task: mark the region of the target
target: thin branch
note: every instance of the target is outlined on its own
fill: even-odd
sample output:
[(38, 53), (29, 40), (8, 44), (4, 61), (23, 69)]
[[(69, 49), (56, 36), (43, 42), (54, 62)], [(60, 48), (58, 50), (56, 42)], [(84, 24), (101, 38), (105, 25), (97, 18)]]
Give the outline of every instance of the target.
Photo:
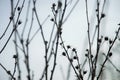
[(120, 27), (119, 27), (115, 37), (113, 41), (113, 42), (109, 48), (109, 49), (107, 53), (107, 55), (102, 65), (99, 73), (97, 77), (97, 80), (98, 80), (103, 70), (104, 66), (105, 65), (107, 61), (111, 50), (114, 44), (117, 39), (120, 29)]
[(68, 14), (63, 21), (63, 25), (65, 23), (70, 16), (73, 11), (79, 2), (79, 0), (77, 0)]
[(89, 59), (90, 73), (92, 71), (93, 67), (92, 59), (91, 55), (92, 55), (91, 51), (91, 47), (90, 34), (89, 29), (90, 31), (90, 25), (88, 13), (88, 5), (87, 0), (85, 0), (86, 6), (86, 13), (87, 21), (88, 31), (87, 29), (88, 36), (89, 48), (88, 55), (90, 56), (88, 57)]
[(15, 80), (16, 80), (14, 76), (12, 75), (10, 71), (8, 71), (0, 62), (0, 66), (5, 70), (8, 75), (10, 75), (10, 77)]
[[(20, 0), (18, 0), (14, 10), (12, 13), (11, 18), (10, 16), (10, 21), (9, 21), (7, 26), (5, 30), (1, 36), (0, 35), (0, 40), (3, 38), (7, 31), (15, 15), (16, 9), (18, 5)], [(12, 2), (13, 0), (10, 1)]]
[(26, 17), (24, 26), (22, 32), (21, 37), (23, 37), (25, 30), (28, 20), (29, 13), (31, 0), (29, 0), (28, 3), (26, 14)]
[(20, 15), (24, 6), (24, 4), (25, 0), (24, 0), (22, 4), (21, 10), (19, 11), (17, 19), (15, 23), (15, 26), (12, 31), (6, 42), (0, 51), (0, 55), (1, 54), (7, 45), (13, 34), (16, 29), (17, 29), (18, 25), (17, 24), (19, 20)]
[[(36, 31), (30, 39), (29, 42), (31, 42), (40, 30), (41, 29), (37, 29)], [(41, 25), (43, 26), (44, 24), (47, 20), (49, 16), (49, 14), (46, 19), (45, 19)]]
[(40, 29), (41, 31), (42, 38), (45, 44), (46, 39), (45, 41), (45, 39), (43, 31), (42, 26), (39, 20), (38, 16), (35, 5), (35, 1), (33, 0), (34, 10), (35, 15)]
[[(120, 73), (120, 71), (110, 59), (108, 57), (108, 60), (111, 64), (116, 70), (116, 71)], [(102, 54), (106, 57), (108, 56), (104, 53)]]
[(75, 73), (78, 79), (81, 80), (82, 78), (82, 80), (84, 79), (80, 76), (79, 75), (76, 70), (72, 62), (71, 61), (70, 56), (69, 58), (69, 54), (66, 48), (65, 47), (64, 43), (61, 36), (60, 37), (62, 44), (63, 42), (62, 46), (65, 51), (65, 52), (67, 55), (67, 57)]

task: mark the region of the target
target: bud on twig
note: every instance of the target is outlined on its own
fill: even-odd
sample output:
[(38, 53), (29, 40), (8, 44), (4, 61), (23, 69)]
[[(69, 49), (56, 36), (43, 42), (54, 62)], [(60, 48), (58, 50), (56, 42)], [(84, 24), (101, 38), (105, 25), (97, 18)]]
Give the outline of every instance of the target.
[(58, 1), (58, 8), (59, 10), (62, 6), (62, 2), (60, 1)]

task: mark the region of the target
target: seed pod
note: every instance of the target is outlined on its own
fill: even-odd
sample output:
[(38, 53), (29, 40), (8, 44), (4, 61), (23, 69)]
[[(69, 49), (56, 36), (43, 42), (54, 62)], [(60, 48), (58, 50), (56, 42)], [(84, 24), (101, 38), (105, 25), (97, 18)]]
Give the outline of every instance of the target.
[(17, 56), (18, 55), (13, 55), (13, 59), (14, 57), (16, 60)]
[(22, 23), (20, 19), (18, 22), (18, 26), (19, 25)]
[(110, 58), (112, 56), (112, 52), (110, 52), (109, 55)]
[(10, 16), (9, 19), (12, 20), (13, 18), (14, 17)]
[(85, 54), (86, 57), (88, 57), (88, 54)]
[(62, 2), (60, 1), (58, 1), (58, 8), (60, 9), (62, 6)]
[(70, 49), (72, 47), (69, 45), (67, 45), (67, 48)]
[(109, 44), (113, 44), (111, 43), (113, 42), (110, 38), (109, 43)]
[(19, 12), (21, 8), (19, 7), (17, 9)]
[(53, 18), (50, 19), (53, 23), (54, 19)]
[(105, 16), (105, 14), (103, 12), (101, 15), (101, 18), (104, 18)]
[(91, 55), (91, 59), (92, 58), (95, 56)]
[(79, 68), (78, 64), (77, 66), (75, 66), (76, 69), (80, 69)]
[(103, 41), (100, 39), (98, 39), (98, 42), (101, 43)]
[(56, 4), (54, 3), (53, 2), (52, 7), (55, 11), (55, 8)]
[(88, 71), (83, 71), (83, 74), (86, 74), (87, 72)]
[(70, 59), (70, 62), (73, 62), (73, 59)]
[(108, 37), (107, 36), (103, 39), (106, 41), (108, 41)]
[(9, 71), (6, 72), (10, 75), (12, 73)]
[(64, 52), (61, 53), (63, 54), (61, 55), (66, 56), (66, 53)]
[(75, 56), (74, 55), (73, 59), (77, 59), (79, 57)]
[(73, 48), (72, 51), (75, 52), (76, 50), (77, 49)]

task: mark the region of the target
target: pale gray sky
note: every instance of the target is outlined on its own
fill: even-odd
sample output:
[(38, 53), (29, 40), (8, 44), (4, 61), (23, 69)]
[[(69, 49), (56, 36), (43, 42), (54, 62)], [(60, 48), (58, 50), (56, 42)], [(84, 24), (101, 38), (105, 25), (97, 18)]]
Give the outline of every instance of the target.
[[(85, 0), (79, 0), (79, 2), (74, 10), (71, 14), (67, 21), (64, 23), (63, 28), (63, 38), (65, 42), (65, 44), (69, 44), (77, 49), (81, 56), (84, 53), (81, 53), (85, 51), (83, 51), (87, 46), (87, 27), (86, 23), (85, 4)], [(101, 31), (103, 36), (104, 35), (107, 36), (114, 37), (114, 33), (117, 28), (118, 28), (117, 24), (120, 23), (120, 0), (106, 0), (107, 2), (107, 4), (105, 6), (105, 12), (106, 16), (101, 25), (102, 25)], [(35, 80), (38, 80), (42, 71), (44, 70), (42, 70), (44, 67), (44, 52), (43, 47), (44, 49), (42, 42), (40, 31), (33, 40), (30, 45), (30, 59), (31, 69), (35, 71)], [(43, 22), (48, 15), (51, 15), (43, 26), (43, 29), (45, 33), (46, 38), (48, 39), (49, 37), (52, 25), (52, 23), (50, 20), (53, 16), (51, 10), (51, 6), (53, 2), (55, 3), (58, 1), (56, 0), (37, 0), (37, 1), (36, 5), (40, 21)], [(7, 69), (12, 70), (13, 70), (13, 67), (14, 61), (12, 58), (13, 54), (15, 54), (14, 48), (13, 37), (12, 38), (5, 49), (1, 55), (0, 53), (0, 63), (2, 63)], [(0, 0), (0, 37), (3, 32), (9, 21), (10, 11), (11, 11), (10, 4), (10, 0)], [(54, 80), (62, 80), (61, 77), (62, 77), (60, 71), (60, 66), (65, 67), (64, 70), (64, 74), (66, 71), (67, 66), (66, 68), (68, 62), (66, 58), (61, 56), (61, 51), (59, 51), (58, 58), (57, 62), (59, 63), (57, 66), (56, 73), (55, 71), (56, 75), (54, 78)], [(97, 0), (89, 0), (88, 3), (89, 14), (90, 22), (95, 22), (95, 11), (96, 7), (95, 2)], [(1, 41), (0, 39), (0, 49), (2, 48), (11, 31), (12, 27), (11, 25), (5, 36)], [(4, 70), (0, 67), (0, 80), (7, 80), (8, 77), (6, 77), (7, 75)], [(26, 8), (24, 8), (23, 11), (22, 15), (21, 15), (20, 19), (24, 24), (26, 13)], [(38, 25), (37, 21), (35, 19), (33, 26), (35, 27), (32, 29), (32, 33), (33, 33), (39, 28)], [(91, 33), (93, 33), (95, 24), (92, 24), (91, 29)], [(23, 62), (23, 55), (21, 52), (20, 57), (20, 58)], [(22, 31), (23, 23), (18, 29)], [(72, 80), (76, 79), (72, 77), (75, 75), (71, 75), (71, 80)], [(29, 21), (31, 18), (31, 12), (29, 15)], [(30, 20), (27, 25), (29, 29), (30, 24), (29, 26)], [(24, 36), (28, 33), (27, 29), (26, 32)], [(25, 66), (24, 65), (20, 67), (23, 67), (23, 71)], [(29, 1), (27, 0), (25, 4)], [(72, 6), (73, 6), (73, 4), (69, 5)], [(69, 10), (71, 7), (67, 9)], [(32, 7), (31, 5), (30, 10)], [(22, 75), (25, 77), (27, 76)], [(27, 5), (24, 6), (27, 7)], [(65, 0), (61, 0), (63, 1)], [(100, 0), (102, 1), (104, 0)], [(25, 75), (25, 72), (24, 73)]]

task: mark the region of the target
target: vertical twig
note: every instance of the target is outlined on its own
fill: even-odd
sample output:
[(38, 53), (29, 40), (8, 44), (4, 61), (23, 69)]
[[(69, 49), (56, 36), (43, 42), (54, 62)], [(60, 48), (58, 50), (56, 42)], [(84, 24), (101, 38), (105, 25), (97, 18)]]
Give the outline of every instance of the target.
[(93, 74), (92, 70), (93, 72), (93, 64), (91, 54), (92, 56), (91, 49), (91, 45), (90, 34), (89, 29), (90, 31), (90, 25), (88, 13), (88, 5), (87, 0), (85, 0), (86, 6), (86, 13), (87, 21), (88, 31), (87, 29), (88, 37), (89, 46), (88, 55), (88, 59), (89, 63), (90, 73)]
[(35, 1), (33, 0), (34, 10), (35, 15), (40, 29), (41, 30), (41, 34), (45, 47), (45, 66), (46, 64), (45, 68), (46, 72), (45, 71), (46, 80), (48, 80), (48, 59), (47, 61), (48, 55), (47, 42), (45, 39), (45, 37), (43, 31), (42, 26), (39, 20), (38, 16), (35, 5), (36, 4), (36, 0)]
[[(15, 44), (15, 47), (16, 55), (13, 56), (14, 59), (15, 57), (15, 63), (13, 73), (12, 75), (14, 76), (16, 71), (16, 69), (18, 65), (17, 64), (19, 64), (18, 60), (17, 61), (18, 57), (18, 50), (16, 44)], [(14, 16), (14, 8), (14, 4), (12, 3), (14, 3), (13, 0), (11, 0), (11, 16), (13, 16)], [(17, 33), (16, 35), (17, 28), (14, 33), (14, 39), (15, 43), (17, 42)], [(13, 27), (14, 29), (15, 25), (14, 17), (13, 17), (13, 21), (12, 19), (13, 25)], [(12, 80), (12, 78), (10, 79)], [(18, 62), (18, 63), (17, 63), (17, 62)]]

